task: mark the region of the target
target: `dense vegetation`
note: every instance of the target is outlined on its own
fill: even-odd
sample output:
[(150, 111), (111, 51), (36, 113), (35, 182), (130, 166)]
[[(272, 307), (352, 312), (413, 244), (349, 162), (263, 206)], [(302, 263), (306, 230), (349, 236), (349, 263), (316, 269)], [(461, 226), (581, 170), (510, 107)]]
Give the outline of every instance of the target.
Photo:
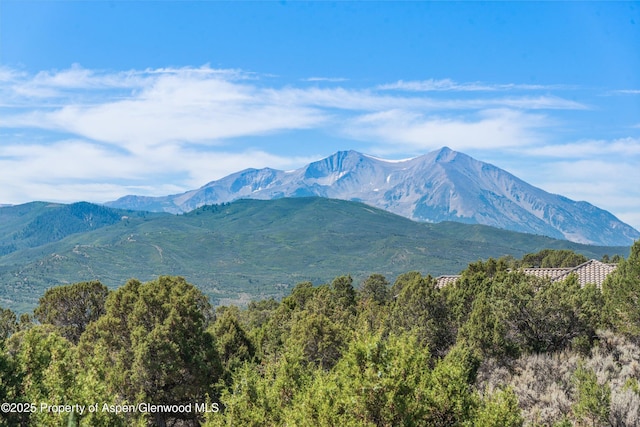
[[(62, 426), (198, 425), (213, 426), (314, 425), (337, 426), (639, 426), (640, 420), (640, 241), (601, 287), (579, 286), (574, 276), (558, 283), (526, 275), (512, 267), (546, 259), (549, 266), (571, 265), (582, 260), (573, 253), (548, 251), (514, 259), (490, 259), (469, 264), (456, 284), (439, 289), (434, 278), (413, 271), (400, 275), (392, 285), (383, 275), (373, 274), (357, 285), (350, 276), (340, 276), (320, 287), (302, 281), (281, 301), (269, 299), (252, 302), (247, 307), (221, 306), (214, 310), (203, 293), (180, 277), (166, 276), (144, 283), (133, 279), (113, 292), (98, 282), (85, 282), (51, 289), (42, 296), (33, 316), (16, 316), (11, 310), (0, 309), (0, 401), (10, 403), (0, 415), (0, 425)], [(175, 405), (167, 413), (148, 405)]]
[(99, 281), (112, 290), (133, 277), (146, 282), (162, 275), (181, 276), (201, 290), (214, 305), (247, 304), (252, 300), (285, 297), (298, 282), (325, 283), (340, 275), (349, 273), (357, 284), (374, 271), (394, 281), (399, 274), (414, 270), (435, 275), (459, 273), (470, 262), (483, 258), (511, 255), (517, 257), (546, 248), (570, 249), (589, 258), (628, 254), (629, 248), (596, 247), (476, 225), (453, 223), (426, 224), (417, 222), (359, 203), (319, 198), (294, 198), (265, 201), (241, 200), (230, 204), (206, 206), (184, 215), (126, 211), (84, 203), (61, 205), (36, 202), (24, 205), (0, 208), (0, 304), (18, 312), (31, 312), (38, 304), (38, 299), (48, 288), (80, 281)]

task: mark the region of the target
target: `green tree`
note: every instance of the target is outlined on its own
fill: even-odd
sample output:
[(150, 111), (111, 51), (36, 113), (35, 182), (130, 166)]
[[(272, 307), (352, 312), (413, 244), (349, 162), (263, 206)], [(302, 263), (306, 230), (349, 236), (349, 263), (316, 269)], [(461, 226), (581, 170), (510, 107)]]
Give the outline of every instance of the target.
[(108, 288), (97, 281), (85, 282), (51, 288), (46, 291), (44, 296), (40, 298), (38, 307), (34, 311), (35, 318), (42, 324), (50, 324), (57, 327), (61, 335), (68, 339), (76, 345), (79, 341), (80, 337), (89, 323), (95, 321), (105, 313), (105, 303), (108, 293)]
[(223, 311), (218, 310), (219, 314), (212, 328), (212, 332), (216, 339), (217, 350), (223, 366), (225, 370), (225, 378), (229, 383), (231, 380), (231, 373), (245, 362), (252, 361), (255, 355), (255, 348), (239, 321), (239, 309), (236, 307), (224, 307)]
[[(104, 316), (89, 325), (81, 339), (80, 346), (81, 354), (86, 355), (83, 361), (88, 369), (104, 373), (108, 392), (124, 403), (151, 402), (155, 404), (184, 404), (192, 402), (204, 402), (207, 395), (216, 397), (214, 385), (221, 377), (221, 367), (213, 335), (206, 330), (213, 313), (205, 296), (181, 277), (161, 276), (156, 280), (142, 284), (136, 280), (130, 280), (126, 285), (109, 295)], [(181, 419), (185, 422), (195, 423), (194, 414), (167, 414), (157, 413), (153, 415), (156, 425), (163, 426), (170, 420)]]
[(384, 276), (379, 274), (373, 274), (363, 281), (359, 291), (360, 296), (356, 310), (357, 316), (357, 326), (354, 327), (360, 331), (366, 331), (373, 334), (382, 331), (387, 320), (391, 298), (391, 291), (390, 284)]
[(342, 324), (336, 322), (322, 312), (313, 312), (305, 311), (296, 315), (290, 330), (290, 335), (286, 343), (287, 348), (297, 348), (301, 350), (306, 360), (323, 369), (327, 370), (334, 366), (340, 358), (349, 336), (347, 328)]
[(336, 425), (347, 426), (372, 426), (425, 425), (427, 408), (425, 400), (430, 384), (430, 363), (431, 359), (428, 349), (420, 345), (415, 337), (408, 334), (400, 336), (390, 336), (387, 340), (379, 335), (364, 335), (357, 336), (350, 344), (348, 349), (337, 365), (330, 372), (318, 372), (314, 377), (313, 383), (294, 398), (294, 404), (287, 414), (287, 421), (294, 425), (310, 424), (324, 426)]
[(425, 400), (427, 408), (426, 421), (423, 425), (438, 427), (453, 426), (461, 426), (469, 423), (474, 419), (479, 403), (479, 398), (473, 386), (475, 382), (480, 360), (474, 350), (461, 343), (454, 346), (444, 359), (437, 362), (431, 374), (431, 383)]
[(392, 298), (397, 298), (401, 291), (409, 284), (421, 279), (422, 277), (421, 273), (414, 271), (404, 273), (398, 276), (395, 281), (391, 289), (391, 294)]
[(478, 296), (490, 293), (493, 283), (502, 280), (507, 273), (508, 264), (505, 259), (496, 260), (491, 258), (485, 262), (479, 261), (471, 264), (463, 271), (461, 276), (453, 285), (445, 287), (443, 291), (447, 299), (447, 303), (451, 310), (456, 327), (462, 326), (467, 320), (470, 314), (475, 300)]
[(357, 317), (354, 326), (354, 330), (366, 332), (374, 335), (387, 329), (389, 321), (390, 304), (380, 304), (369, 298), (364, 298), (359, 301), (357, 309)]
[[(12, 374), (18, 383), (15, 398), (27, 403), (34, 403), (39, 404), (43, 402), (50, 405), (72, 405), (77, 403), (76, 396), (76, 376), (78, 369), (75, 348), (68, 340), (60, 336), (52, 325), (42, 325), (14, 334), (7, 343), (7, 347), (9, 354), (13, 355), (14, 361)], [(40, 426), (53, 426), (66, 425), (69, 421), (70, 414), (66, 412), (52, 412), (39, 410), (29, 414), (21, 414), (21, 424), (28, 420), (29, 425)]]
[(581, 362), (574, 373), (574, 379), (576, 386), (577, 398), (573, 407), (573, 411), (577, 419), (586, 425), (593, 427), (607, 425), (610, 412), (611, 394), (611, 390), (607, 383), (599, 385), (595, 372), (587, 368)]
[[(18, 368), (14, 359), (10, 357), (5, 351), (3, 343), (0, 343), (0, 403), (16, 403), (24, 401), (21, 385), (21, 378)], [(14, 426), (21, 425), (21, 420), (25, 424), (28, 418), (28, 414), (12, 413), (3, 413), (4, 419), (0, 417), (0, 426)]]
[(519, 356), (519, 347), (507, 338), (507, 326), (495, 312), (495, 308), (490, 296), (483, 292), (473, 302), (472, 311), (466, 323), (460, 328), (458, 333), (457, 342), (463, 342), (479, 350), (484, 357), (489, 357), (497, 360), (500, 364), (505, 365)]
[[(305, 300), (303, 309), (292, 310), (287, 322), (278, 322), (278, 327), (287, 332), (281, 339), (287, 352), (294, 348), (300, 349), (306, 360), (323, 369), (328, 370), (338, 361), (355, 325), (356, 315), (356, 292), (352, 285), (352, 278), (348, 276), (341, 276), (334, 279), (330, 285), (322, 285), (310, 290), (304, 290)], [(291, 294), (297, 298), (299, 292)], [(288, 304), (288, 300), (284, 299), (283, 304)], [(296, 307), (302, 306), (298, 303)]]
[(16, 314), (11, 310), (0, 307), (0, 345), (5, 339), (9, 338), (12, 334), (18, 330), (18, 324)]
[(353, 279), (349, 276), (341, 276), (334, 279), (331, 284), (331, 297), (337, 309), (341, 311), (345, 311), (352, 315), (355, 312), (356, 296), (356, 291), (353, 286)]
[(250, 302), (246, 310), (240, 312), (242, 323), (246, 326), (249, 331), (259, 328), (266, 323), (267, 323), (271, 316), (280, 304), (273, 298), (259, 301), (254, 301)]
[[(275, 424), (276, 403), (272, 401), (269, 391), (270, 384), (253, 365), (246, 364), (235, 371), (232, 387), (223, 391), (220, 400), (222, 404), (223, 413), (207, 414), (205, 426), (209, 427), (228, 426), (237, 426), (258, 427)], [(270, 364), (268, 367), (274, 366)]]
[(209, 414), (205, 423), (206, 427), (221, 426), (248, 426), (259, 427), (269, 425), (286, 425), (287, 412), (291, 407), (293, 400), (299, 393), (303, 393), (307, 388), (315, 368), (310, 367), (299, 352), (287, 352), (276, 360), (271, 361), (259, 369), (254, 364), (246, 363), (234, 372), (232, 385), (223, 391), (220, 398), (222, 413), (216, 414)]
[(290, 295), (283, 299), (282, 303), (288, 308), (294, 310), (300, 310), (304, 309), (307, 303), (315, 294), (316, 290), (311, 282), (301, 282), (296, 285), (292, 290)]
[(640, 342), (640, 239), (633, 244), (628, 259), (620, 261), (616, 270), (608, 276), (602, 286), (602, 292), (605, 300), (604, 319), (607, 325), (636, 342)]
[(409, 273), (399, 277), (394, 288), (400, 290), (396, 297), (392, 307), (389, 320), (391, 332), (398, 334), (405, 332), (412, 332), (417, 334), (421, 344), (429, 347), (435, 356), (443, 356), (449, 347), (454, 343), (455, 331), (452, 326), (451, 313), (444, 292), (438, 288), (435, 280), (430, 276), (424, 277), (417, 273)]
[(621, 255), (617, 254), (611, 258), (610, 263), (618, 264), (618, 263), (624, 259)]
[(545, 249), (537, 253), (531, 254), (526, 254), (522, 259), (520, 265), (522, 267), (535, 267), (550, 268), (575, 267), (589, 260), (584, 255), (578, 254), (570, 250), (565, 250)]
[[(263, 360), (279, 357), (283, 350), (285, 342), (291, 339), (291, 328), (293, 324), (293, 319), (305, 310), (322, 312), (326, 317), (333, 311), (333, 304), (329, 297), (330, 290), (327, 284), (315, 288), (310, 282), (303, 282), (296, 285), (289, 296), (283, 298), (282, 302), (269, 310), (260, 326), (247, 331), (256, 347), (257, 357)], [(318, 299), (317, 294), (323, 294), (322, 298)]]
[(360, 297), (364, 300), (370, 300), (378, 304), (386, 304), (390, 298), (390, 284), (384, 276), (380, 274), (372, 274), (363, 282), (360, 291)]
[(524, 422), (518, 403), (517, 397), (512, 389), (509, 387), (495, 391), (483, 399), (475, 417), (473, 425), (485, 427), (519, 427), (523, 426)]
[(538, 353), (562, 350), (577, 341), (584, 345), (593, 341), (600, 311), (603, 303), (598, 290), (593, 287), (581, 288), (576, 277), (572, 276), (561, 282), (551, 282), (547, 279), (542, 279), (516, 272), (509, 274), (507, 280), (495, 286), (491, 298), (494, 305), (494, 312), (505, 326), (507, 339), (526, 352)]

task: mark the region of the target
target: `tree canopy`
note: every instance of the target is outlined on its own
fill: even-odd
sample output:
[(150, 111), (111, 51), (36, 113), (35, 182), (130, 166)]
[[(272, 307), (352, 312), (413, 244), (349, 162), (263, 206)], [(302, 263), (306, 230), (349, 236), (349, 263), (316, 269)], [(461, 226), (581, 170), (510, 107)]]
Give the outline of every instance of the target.
[[(250, 302), (247, 307), (221, 306), (214, 309), (201, 291), (181, 277), (163, 276), (145, 283), (132, 279), (112, 292), (98, 282), (83, 282), (47, 290), (32, 317), (0, 308), (0, 400), (14, 406), (42, 402), (59, 407), (106, 405), (107, 411), (11, 411), (1, 414), (0, 426), (204, 426), (262, 425), (431, 426), (640, 425), (640, 241), (602, 287), (580, 285), (574, 276), (554, 282), (513, 269), (513, 264), (547, 259), (553, 266), (580, 258), (558, 251), (543, 251), (520, 260), (492, 259), (470, 263), (456, 282), (441, 289), (433, 277), (410, 271), (390, 282), (384, 275), (373, 274), (358, 284), (347, 274), (324, 284), (298, 283), (282, 301), (272, 299)], [(117, 413), (108, 408), (135, 408), (141, 403), (167, 406), (175, 409), (133, 410)]]

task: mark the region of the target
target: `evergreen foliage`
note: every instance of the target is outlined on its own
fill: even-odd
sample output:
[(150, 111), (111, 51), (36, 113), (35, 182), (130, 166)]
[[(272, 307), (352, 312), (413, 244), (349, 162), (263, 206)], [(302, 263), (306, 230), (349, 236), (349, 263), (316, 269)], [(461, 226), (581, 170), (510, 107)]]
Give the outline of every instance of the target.
[(443, 356), (453, 343), (455, 337), (451, 321), (451, 312), (447, 304), (445, 295), (431, 276), (424, 277), (415, 271), (399, 277), (393, 287), (392, 292), (398, 292), (395, 297), (390, 309), (389, 324), (392, 331), (412, 332), (416, 334), (421, 345), (428, 346), (435, 355)]
[(589, 260), (586, 257), (571, 250), (561, 249), (562, 250), (545, 249), (536, 253), (528, 254), (524, 255), (522, 259), (517, 266), (520, 267), (531, 267), (552, 268), (575, 267)]
[(456, 283), (441, 289), (433, 278), (414, 271), (400, 275), (391, 287), (384, 275), (370, 275), (356, 289), (351, 276), (339, 276), (325, 284), (299, 283), (286, 298), (251, 302), (246, 309), (233, 306), (218, 307), (215, 313), (204, 294), (181, 277), (163, 276), (145, 283), (132, 279), (116, 291), (109, 291), (98, 282), (84, 282), (48, 290), (35, 311), (36, 325), (6, 309), (0, 311), (0, 401), (15, 404), (46, 402), (51, 405), (135, 405), (142, 402), (160, 405), (204, 405), (217, 411), (164, 411), (115, 413), (110, 411), (78, 412), (42, 411), (1, 413), (0, 426), (262, 426), (266, 425), (389, 426), (626, 426), (640, 425), (640, 338), (634, 301), (640, 282), (637, 271), (640, 249), (639, 243), (602, 290), (594, 286), (581, 287), (574, 276), (557, 283), (510, 270), (515, 260), (493, 259), (471, 263)]
[(108, 288), (98, 281), (78, 283), (71, 285), (56, 287), (48, 289), (40, 300), (38, 307), (34, 310), (34, 318), (43, 324), (50, 324), (57, 327), (60, 334), (75, 344), (79, 342), (80, 337), (89, 323), (98, 320), (105, 312), (105, 303), (108, 293)]
[(319, 198), (284, 198), (275, 200), (241, 200), (228, 204), (202, 207), (185, 215), (127, 211), (84, 203), (64, 205), (37, 202), (24, 205), (0, 208), (0, 284), (0, 304), (17, 312), (33, 311), (45, 290), (74, 281), (99, 281), (114, 290), (133, 276), (144, 282), (154, 280), (160, 274), (183, 276), (208, 296), (214, 305), (247, 305), (250, 301), (273, 297), (281, 300), (298, 282), (329, 283), (336, 277), (349, 273), (356, 285), (374, 273), (382, 274), (392, 281), (401, 274), (414, 270), (435, 276), (460, 272), (471, 262), (483, 258), (510, 255), (517, 257), (546, 248), (571, 249), (590, 258), (600, 258), (607, 253), (628, 255), (628, 247), (597, 247), (477, 225), (454, 223), (421, 224), (359, 203)]
[(75, 233), (84, 232), (100, 228), (117, 223), (121, 220), (122, 212), (124, 212), (85, 202), (80, 202), (68, 205), (60, 205), (56, 208), (50, 209), (37, 217), (32, 221), (19, 233), (18, 238), (27, 241), (29, 247), (39, 246), (43, 244), (60, 240), (67, 236)]
[(378, 304), (385, 304), (389, 301), (390, 295), (389, 283), (383, 275), (379, 274), (372, 274), (362, 284), (360, 291), (360, 297), (364, 300), (370, 300)]
[(16, 332), (18, 328), (18, 324), (16, 314), (11, 310), (0, 307), (0, 343), (1, 343), (15, 332)]
[(580, 423), (585, 422), (586, 425), (602, 425), (607, 423), (610, 415), (611, 391), (607, 384), (599, 384), (597, 377), (594, 371), (585, 367), (583, 364), (579, 363), (577, 368), (574, 373), (574, 379), (576, 383), (576, 388), (577, 400), (573, 408), (573, 412)]
[(628, 337), (636, 340), (640, 339), (640, 240), (635, 242), (631, 249), (628, 259), (620, 261), (617, 268), (604, 282), (602, 292), (606, 302), (605, 307), (605, 317), (606, 325), (619, 331)]
[[(82, 337), (79, 347), (82, 354), (87, 356), (82, 361), (86, 367), (105, 374), (104, 379), (108, 392), (124, 403), (144, 401), (159, 404), (175, 405), (204, 401), (206, 396), (216, 396), (215, 385), (221, 377), (221, 367), (214, 337), (207, 329), (212, 313), (210, 305), (202, 293), (180, 277), (161, 276), (157, 280), (143, 284), (131, 279), (126, 285), (109, 295), (105, 308), (105, 315), (90, 325)], [(195, 415), (187, 413), (170, 415), (156, 412), (154, 422), (164, 425), (169, 418), (191, 420)]]

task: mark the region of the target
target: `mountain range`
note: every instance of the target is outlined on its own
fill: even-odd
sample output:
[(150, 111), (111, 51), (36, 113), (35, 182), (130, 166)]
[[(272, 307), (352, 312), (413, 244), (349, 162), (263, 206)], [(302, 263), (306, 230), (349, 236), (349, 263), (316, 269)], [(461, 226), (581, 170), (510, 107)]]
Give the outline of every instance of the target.
[(361, 202), (417, 221), (437, 223), (447, 221), (486, 225), (519, 232), (542, 235), (584, 244), (615, 246), (627, 246), (640, 237), (640, 233), (608, 212), (584, 201), (574, 201), (562, 196), (549, 193), (528, 183), (497, 167), (446, 147), (416, 158), (400, 161), (383, 160), (354, 151), (342, 151), (293, 171), (284, 171), (268, 168), (243, 170), (184, 193), (159, 197), (127, 196), (105, 204), (115, 208), (159, 212), (182, 213), (191, 211), (203, 205), (225, 203), (240, 199), (272, 199), (313, 196)]

